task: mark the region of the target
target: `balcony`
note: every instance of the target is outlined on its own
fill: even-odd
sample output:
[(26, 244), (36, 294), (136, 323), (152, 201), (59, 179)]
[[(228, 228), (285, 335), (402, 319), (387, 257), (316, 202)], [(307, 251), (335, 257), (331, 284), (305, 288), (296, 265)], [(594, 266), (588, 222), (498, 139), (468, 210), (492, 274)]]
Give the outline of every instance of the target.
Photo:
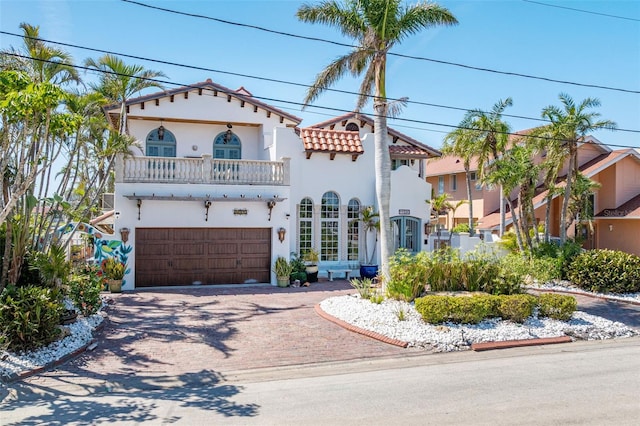
[(151, 157), (143, 156), (129, 157), (125, 158), (119, 154), (116, 160), (116, 183), (168, 183), (250, 185), (265, 185), (286, 186), (290, 184), (290, 158), (284, 158), (280, 161), (240, 160), (213, 159), (210, 154), (203, 154), (201, 158)]

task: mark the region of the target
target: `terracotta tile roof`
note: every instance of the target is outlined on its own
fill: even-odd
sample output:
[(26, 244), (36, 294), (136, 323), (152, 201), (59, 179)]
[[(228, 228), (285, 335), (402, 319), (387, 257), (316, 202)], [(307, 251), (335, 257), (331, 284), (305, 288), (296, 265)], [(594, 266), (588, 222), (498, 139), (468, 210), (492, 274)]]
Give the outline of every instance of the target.
[(300, 130), (304, 148), (307, 153), (315, 152), (344, 153), (354, 155), (361, 155), (364, 151), (358, 132), (349, 131), (327, 130), (308, 128)]
[[(374, 120), (371, 118), (363, 114), (354, 112), (350, 112), (310, 126), (313, 128), (325, 128), (351, 119), (360, 121), (368, 124), (374, 128)], [(396, 138), (415, 147), (419, 148), (427, 152), (430, 157), (438, 157), (442, 155), (440, 151), (418, 141), (388, 126), (388, 133), (392, 138)]]
[(402, 157), (425, 158), (429, 158), (431, 153), (426, 150), (416, 146), (406, 145), (390, 145), (389, 148), (390, 154), (394, 157)]

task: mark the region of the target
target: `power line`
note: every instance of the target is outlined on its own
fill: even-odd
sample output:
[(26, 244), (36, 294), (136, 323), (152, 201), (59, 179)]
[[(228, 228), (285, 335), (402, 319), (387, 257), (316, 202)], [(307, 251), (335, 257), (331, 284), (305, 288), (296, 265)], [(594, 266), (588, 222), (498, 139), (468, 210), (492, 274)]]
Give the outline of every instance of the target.
[[(58, 61), (47, 60), (23, 55), (11, 52), (2, 52), (6, 55), (52, 64), (61, 65), (61, 64), (91, 72), (127, 77), (185, 88), (201, 89), (212, 92), (215, 90), (189, 84), (184, 84), (152, 78), (142, 78), (134, 75), (119, 73), (112, 71), (71, 64), (62, 63)], [(386, 118), (412, 123), (424, 124), (453, 129), (476, 130), (472, 128), (442, 123), (413, 119), (393, 117)], [(287, 104), (296, 105), (302, 107), (306, 105), (302, 103), (275, 98), (256, 96), (250, 96), (253, 98), (270, 102), (281, 102)], [(349, 113), (353, 112), (352, 110), (316, 105), (311, 106), (315, 108), (334, 111), (342, 113)], [(495, 132), (499, 134), (529, 138), (534, 138), (534, 136), (512, 132)], [(637, 147), (617, 144), (606, 144), (607, 146), (632, 149), (637, 149)], [(553, 137), (535, 136), (536, 139), (540, 139), (552, 141), (562, 141)], [(239, 94), (233, 90), (225, 91), (218, 87), (217, 91), (232, 95)], [(634, 132), (640, 133), (640, 131), (634, 130)]]
[(521, 0), (528, 3), (536, 4), (549, 7), (553, 7), (563, 9), (584, 13), (602, 16), (619, 19), (640, 22), (640, 19), (622, 16), (614, 15), (575, 8), (563, 6), (541, 2), (529, 0)]
[[(640, 90), (635, 90), (594, 84), (582, 83), (537, 76), (521, 73), (497, 70), (452, 62), (417, 56), (388, 52), (388, 55), (398, 57), (435, 63), (484, 72), (538, 80), (562, 84), (616, 91), (627, 93), (640, 94)], [(123, 2), (165, 12), (191, 17), (209, 20), (235, 26), (249, 28), (270, 33), (289, 37), (326, 43), (355, 49), (359, 48), (359, 46), (313, 37), (303, 36), (295, 34), (274, 30), (268, 28), (225, 20), (204, 15), (184, 12), (171, 9), (154, 6), (132, 0), (120, 0)]]
[[(185, 64), (133, 55), (123, 53), (56, 41), (35, 37), (8, 32), (0, 30), (1, 34), (45, 42), (62, 46), (125, 57), (139, 60), (184, 68), (240, 77), (306, 88), (312, 87), (310, 85), (301, 83), (246, 74)], [(476, 108), (467, 108), (417, 101), (408, 100), (406, 103), (424, 106), (467, 112)], [(502, 114), (506, 117), (548, 123), (547, 119), (517, 115), (509, 114)], [(327, 88), (326, 91), (359, 96), (358, 92), (343, 90), (339, 89)], [(640, 133), (640, 130), (630, 129), (617, 129), (619, 132)], [(396, 101), (399, 99), (391, 98), (385, 98), (389, 101)], [(374, 97), (371, 95), (367, 95), (369, 98)]]

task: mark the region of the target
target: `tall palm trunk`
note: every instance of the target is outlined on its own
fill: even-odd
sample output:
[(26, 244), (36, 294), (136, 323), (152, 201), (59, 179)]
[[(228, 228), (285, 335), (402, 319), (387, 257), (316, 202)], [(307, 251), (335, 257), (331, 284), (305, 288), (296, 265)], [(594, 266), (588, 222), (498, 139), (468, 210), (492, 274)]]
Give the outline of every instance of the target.
[(560, 225), (560, 235), (561, 243), (565, 244), (567, 237), (567, 231), (569, 224), (567, 224), (569, 202), (571, 197), (572, 184), (574, 173), (574, 169), (576, 168), (577, 142), (571, 141), (569, 151), (569, 163), (566, 178), (566, 183), (562, 207)]
[(473, 208), (471, 182), (470, 166), (469, 162), (465, 162), (464, 166), (465, 170), (466, 180), (466, 185), (467, 193), (469, 208), (468, 222), (469, 226), (469, 230), (470, 236), (474, 236), (475, 233), (474, 229), (473, 218)]

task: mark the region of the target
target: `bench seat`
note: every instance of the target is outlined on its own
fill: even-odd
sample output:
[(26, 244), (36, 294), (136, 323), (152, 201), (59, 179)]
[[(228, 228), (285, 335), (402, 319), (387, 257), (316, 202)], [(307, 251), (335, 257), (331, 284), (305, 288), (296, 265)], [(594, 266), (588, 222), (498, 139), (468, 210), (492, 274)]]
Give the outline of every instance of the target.
[(352, 271), (352, 269), (328, 269), (327, 272), (329, 281), (333, 281), (334, 274), (343, 274), (345, 275), (345, 279), (348, 280), (350, 279), (350, 275)]

